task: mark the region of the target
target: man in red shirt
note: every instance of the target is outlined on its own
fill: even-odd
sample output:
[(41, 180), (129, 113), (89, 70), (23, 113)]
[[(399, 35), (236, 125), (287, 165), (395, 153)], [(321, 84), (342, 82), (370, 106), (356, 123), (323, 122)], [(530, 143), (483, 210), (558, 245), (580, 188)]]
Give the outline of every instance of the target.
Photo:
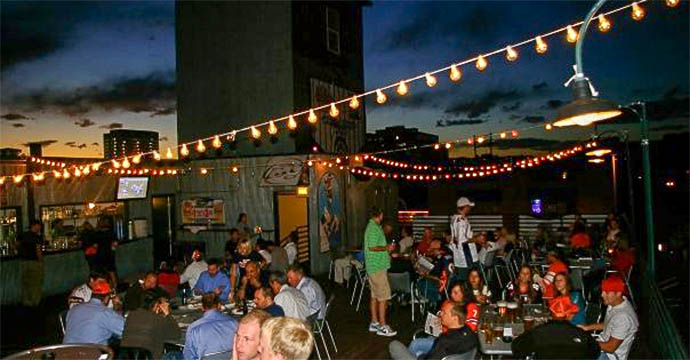
[(417, 246), (417, 251), (422, 255), (426, 255), (433, 238), (433, 232), (431, 227), (426, 227), (424, 230), (424, 234), (422, 238), (422, 240)]

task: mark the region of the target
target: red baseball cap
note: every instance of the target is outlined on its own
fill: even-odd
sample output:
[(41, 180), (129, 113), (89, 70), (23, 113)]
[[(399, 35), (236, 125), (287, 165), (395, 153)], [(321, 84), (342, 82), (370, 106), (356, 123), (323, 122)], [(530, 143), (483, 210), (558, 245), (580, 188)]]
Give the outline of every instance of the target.
[(111, 289), (109, 284), (106, 280), (100, 279), (95, 281), (95, 282), (92, 286), (92, 293), (98, 295), (102, 295), (109, 294)]
[(579, 307), (572, 303), (569, 296), (560, 296), (551, 300), (549, 304), (549, 308), (555, 318), (567, 318), (570, 314), (574, 314), (579, 311)]
[(625, 283), (621, 277), (616, 275), (613, 275), (606, 278), (602, 281), (601, 288), (602, 291), (611, 292), (624, 292), (626, 287)]

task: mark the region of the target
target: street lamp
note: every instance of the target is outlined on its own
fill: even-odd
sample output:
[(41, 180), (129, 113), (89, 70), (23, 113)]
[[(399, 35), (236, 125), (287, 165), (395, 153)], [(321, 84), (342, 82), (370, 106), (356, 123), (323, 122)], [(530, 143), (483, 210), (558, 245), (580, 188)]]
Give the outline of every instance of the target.
[(630, 106), (623, 108), (610, 101), (599, 99), (598, 94), (593, 88), (589, 79), (584, 75), (582, 63), (582, 48), (587, 30), (595, 14), (607, 0), (598, 0), (588, 13), (579, 31), (578, 38), (575, 49), (575, 74), (569, 82), (573, 93), (573, 101), (565, 105), (558, 110), (556, 120), (553, 125), (559, 127), (564, 127), (577, 125), (586, 126), (620, 116), (625, 108), (631, 111), (640, 119), (641, 133), (641, 142), (644, 183), (645, 215), (646, 220), (648, 253), (647, 258), (647, 268), (650, 278), (654, 279), (655, 265), (654, 253), (655, 249), (654, 228), (652, 212), (652, 198), (649, 153), (649, 135), (645, 104), (640, 102), (633, 104), (640, 107), (640, 111)]

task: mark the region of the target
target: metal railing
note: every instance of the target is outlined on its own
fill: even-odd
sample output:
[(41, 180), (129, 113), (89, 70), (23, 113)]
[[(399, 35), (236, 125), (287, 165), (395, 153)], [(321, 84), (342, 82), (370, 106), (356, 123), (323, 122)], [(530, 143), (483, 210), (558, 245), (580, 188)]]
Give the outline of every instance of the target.
[(647, 328), (648, 344), (656, 357), (666, 359), (688, 359), (688, 353), (678, 331), (655, 280), (649, 276), (648, 272), (643, 272), (642, 279), (643, 304), (646, 311), (648, 324)]

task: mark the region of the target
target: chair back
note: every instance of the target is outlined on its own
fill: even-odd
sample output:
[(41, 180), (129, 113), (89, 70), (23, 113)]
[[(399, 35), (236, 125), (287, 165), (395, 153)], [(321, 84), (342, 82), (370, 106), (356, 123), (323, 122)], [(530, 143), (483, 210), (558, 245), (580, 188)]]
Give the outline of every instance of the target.
[(205, 355), (201, 357), (201, 360), (228, 360), (232, 358), (232, 350), (227, 350), (229, 351), (226, 351), (211, 353)]
[(474, 349), (469, 351), (462, 354), (454, 354), (445, 356), (442, 360), (473, 360), (475, 357), (477, 352), (477, 348), (475, 347)]
[(71, 360), (75, 359), (86, 360), (114, 360), (114, 353), (108, 346), (95, 344), (60, 344), (35, 348), (17, 353), (5, 358), (5, 360), (31, 360), (38, 359)]
[(61, 334), (63, 338), (66, 332), (66, 318), (68, 311), (69, 310), (64, 310), (59, 313), (59, 321), (61, 333)]
[(487, 268), (493, 266), (494, 258), (495, 258), (496, 250), (487, 252), (485, 259), (484, 266)]
[[(336, 297), (335, 294), (331, 294), (328, 300), (325, 305), (325, 308), (323, 312), (323, 318), (321, 319), (327, 319), (329, 313), (334, 301)], [(318, 315), (321, 312), (317, 312)]]
[(153, 360), (154, 358), (153, 354), (148, 349), (137, 347), (122, 347), (122, 346), (118, 349), (117, 360)]

